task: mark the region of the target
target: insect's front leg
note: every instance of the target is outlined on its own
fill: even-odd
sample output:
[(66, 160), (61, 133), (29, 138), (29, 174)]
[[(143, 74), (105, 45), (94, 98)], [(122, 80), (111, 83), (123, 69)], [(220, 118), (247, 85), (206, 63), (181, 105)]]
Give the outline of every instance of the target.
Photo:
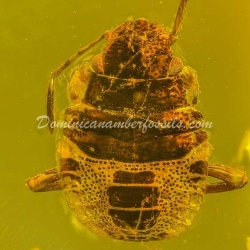
[(60, 181), (60, 177), (56, 168), (54, 168), (52, 169), (46, 170), (46, 171), (33, 177), (28, 179), (26, 185), (31, 191), (36, 192), (40, 192), (55, 191), (60, 190), (62, 189)]
[(216, 193), (234, 190), (237, 189), (244, 187), (247, 183), (248, 181), (247, 176), (245, 172), (230, 168), (223, 165), (217, 164), (210, 164), (208, 167), (208, 176), (209, 176), (222, 180), (223, 182), (208, 183), (206, 187), (206, 192), (207, 194), (212, 193)]
[(74, 54), (69, 58), (55, 70), (52, 73), (47, 95), (47, 115), (49, 118), (49, 129), (51, 134), (53, 134), (54, 128), (51, 126), (50, 126), (54, 120), (54, 98), (55, 80), (58, 75), (59, 75), (70, 65), (80, 56), (90, 49), (99, 42), (103, 39), (109, 35), (108, 31), (107, 31), (102, 34), (102, 35), (92, 42), (86, 46), (82, 48)]

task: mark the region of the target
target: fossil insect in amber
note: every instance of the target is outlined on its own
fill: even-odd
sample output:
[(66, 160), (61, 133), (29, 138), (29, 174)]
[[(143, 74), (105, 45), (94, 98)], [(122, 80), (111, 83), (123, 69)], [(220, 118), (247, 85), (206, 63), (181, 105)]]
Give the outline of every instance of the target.
[[(144, 133), (139, 127), (115, 128), (111, 129), (105, 126), (69, 127), (62, 128), (62, 138), (58, 146), (59, 160), (58, 167), (46, 171), (28, 180), (27, 185), (32, 191), (41, 192), (56, 190), (63, 190), (69, 206), (81, 224), (100, 235), (106, 235), (116, 239), (135, 241), (148, 241), (174, 238), (186, 230), (191, 224), (201, 206), (204, 194), (223, 192), (241, 188), (247, 183), (246, 173), (222, 165), (209, 163), (210, 146), (207, 133), (203, 128), (191, 127), (190, 123), (203, 122), (203, 115), (195, 109), (199, 91), (196, 72), (190, 67), (183, 64), (180, 58), (174, 56), (171, 46), (177, 39), (187, 0), (181, 0), (172, 31), (168, 32), (165, 27), (141, 18), (134, 21), (127, 21), (113, 30), (105, 32), (96, 40), (80, 50), (53, 72), (48, 92), (47, 111), (51, 126), (54, 121), (54, 94), (60, 76), (67, 77), (67, 91), (70, 104), (64, 113), (64, 120), (70, 124), (88, 120), (92, 125), (110, 121), (122, 124), (129, 119), (131, 124), (145, 121), (161, 123), (175, 121), (183, 126), (169, 127), (157, 126), (150, 128)], [(206, 181), (207, 175), (221, 180), (212, 184)], [(104, 48), (97, 53), (93, 53), (98, 45), (106, 41)], [(54, 128), (49, 126), (52, 134)]]

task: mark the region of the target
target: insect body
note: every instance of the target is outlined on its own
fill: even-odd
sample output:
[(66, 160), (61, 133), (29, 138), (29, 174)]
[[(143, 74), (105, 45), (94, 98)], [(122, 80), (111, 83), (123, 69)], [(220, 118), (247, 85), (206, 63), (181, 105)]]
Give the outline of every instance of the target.
[[(40, 191), (63, 190), (69, 205), (80, 222), (92, 231), (102, 235), (107, 235), (116, 239), (136, 241), (145, 241), (175, 238), (189, 227), (200, 208), (204, 194), (231, 190), (243, 187), (248, 182), (245, 173), (220, 165), (208, 164), (210, 150), (207, 132), (201, 128), (191, 127), (190, 123), (203, 122), (203, 115), (195, 109), (199, 91), (196, 73), (191, 67), (183, 65), (182, 61), (173, 55), (171, 45), (176, 41), (187, 0), (181, 0), (172, 32), (168, 32), (164, 27), (141, 18), (135, 21), (128, 21), (111, 31), (106, 32), (99, 38), (88, 46), (77, 52), (53, 73), (48, 94), (48, 115), (53, 123), (54, 115), (54, 87), (57, 77), (61, 75), (68, 66), (77, 61), (68, 83), (68, 93), (71, 104), (65, 111), (65, 121), (72, 126), (62, 129), (63, 137), (58, 147), (60, 158), (59, 167), (49, 170), (28, 180), (27, 184), (32, 191)], [(81, 60), (82, 56), (103, 39), (107, 39), (103, 52), (95, 55), (88, 61)], [(144, 134), (139, 126), (146, 121), (159, 125), (150, 127)], [(206, 178), (209, 174), (223, 181), (215, 183), (207, 183)], [(164, 127), (160, 125), (174, 120), (183, 126)], [(73, 126), (84, 119), (89, 122), (89, 126), (82, 128)], [(131, 126), (125, 128), (121, 126), (110, 129), (110, 124), (123, 125), (129, 120)]]

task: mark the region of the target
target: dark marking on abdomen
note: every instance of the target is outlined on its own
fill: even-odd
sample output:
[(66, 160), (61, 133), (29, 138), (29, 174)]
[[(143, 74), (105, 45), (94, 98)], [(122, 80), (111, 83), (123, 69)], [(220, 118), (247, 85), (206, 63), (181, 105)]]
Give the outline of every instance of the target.
[(150, 208), (158, 205), (158, 201), (159, 193), (158, 187), (135, 186), (110, 186), (107, 191), (107, 193), (109, 197), (109, 201), (110, 205), (114, 207), (127, 208)]
[(71, 158), (61, 158), (60, 160), (61, 172), (72, 171), (77, 171), (79, 168), (79, 163), (75, 160)]
[[(113, 221), (115, 225), (126, 230), (136, 229), (139, 230), (143, 230), (151, 228), (155, 224), (160, 213), (158, 206), (157, 208), (158, 202), (159, 192), (158, 187), (152, 186), (110, 186), (107, 191), (109, 198), (109, 204), (113, 207), (109, 211), (109, 215), (111, 216)], [(119, 171), (117, 175), (121, 175), (123, 171)], [(147, 174), (152, 173), (149, 171), (143, 171)]]
[(158, 210), (149, 210), (145, 211), (145, 210), (136, 211), (118, 210), (114, 209), (110, 209), (108, 214), (112, 217), (114, 224), (121, 228), (129, 230), (134, 229), (142, 230), (149, 229), (155, 224), (160, 213), (160, 211)]
[(60, 172), (61, 178), (70, 178), (70, 179), (78, 182), (79, 183), (81, 182), (81, 178), (80, 177), (76, 175), (76, 172), (79, 168), (79, 163), (75, 160), (71, 158), (61, 158), (60, 161)]
[(113, 178), (113, 182), (115, 183), (132, 184), (132, 183), (137, 184), (152, 184), (154, 181), (155, 174), (153, 172), (149, 171), (142, 171), (138, 173), (131, 172), (125, 171), (116, 171), (114, 174)]
[(126, 142), (90, 131), (86, 131), (66, 128), (63, 131), (64, 136), (76, 144), (79, 149), (86, 154), (97, 159), (111, 159), (128, 163), (133, 162), (147, 162), (180, 159), (186, 155), (203, 142), (208, 139), (207, 131), (200, 131), (184, 133), (169, 135), (142, 142), (134, 143), (134, 141)]

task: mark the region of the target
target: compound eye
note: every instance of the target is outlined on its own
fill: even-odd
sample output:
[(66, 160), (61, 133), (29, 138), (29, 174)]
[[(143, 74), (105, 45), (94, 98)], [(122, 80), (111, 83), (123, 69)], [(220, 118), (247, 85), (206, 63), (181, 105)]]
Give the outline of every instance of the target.
[(173, 57), (169, 65), (168, 74), (173, 76), (178, 74), (178, 73), (182, 71), (183, 67), (183, 63), (181, 59), (177, 57)]
[(141, 19), (138, 19), (135, 21), (134, 22), (135, 29), (141, 31), (147, 31), (148, 29), (148, 27), (149, 25), (147, 20), (143, 18), (139, 18)]
[(91, 65), (92, 68), (95, 73), (100, 74), (104, 74), (104, 67), (103, 56), (102, 54), (98, 54), (96, 55), (92, 58)]

